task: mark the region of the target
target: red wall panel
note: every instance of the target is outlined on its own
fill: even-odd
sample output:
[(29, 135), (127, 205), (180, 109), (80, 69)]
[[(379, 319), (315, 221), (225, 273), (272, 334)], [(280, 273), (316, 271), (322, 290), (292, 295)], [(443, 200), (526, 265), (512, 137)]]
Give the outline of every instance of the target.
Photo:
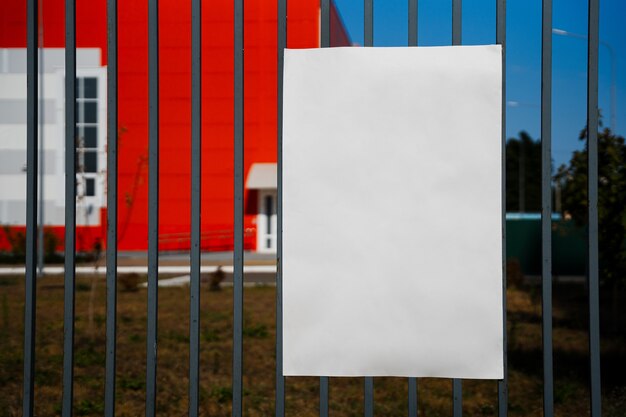
[[(202, 170), (202, 218), (203, 246), (224, 249), (232, 248), (233, 207), (233, 0), (220, 0), (203, 3)], [(172, 234), (188, 234), (190, 223), (191, 23), (189, 3), (172, 0), (161, 0), (159, 4), (160, 114), (160, 208), (159, 231), (163, 238), (162, 249), (182, 249), (190, 247), (188, 238), (172, 239)], [(147, 250), (148, 152), (148, 72), (147, 1), (130, 0), (118, 2), (119, 117), (119, 250)], [(276, 162), (277, 32), (277, 3), (264, 0), (246, 0), (245, 5), (245, 64), (244, 68), (245, 160), (246, 175), (253, 162)], [(288, 48), (310, 48), (319, 46), (319, 0), (300, 0), (289, 3)], [(106, 0), (79, 0), (77, 6), (77, 42), (79, 47), (99, 47), (102, 52), (102, 64), (106, 66)], [(0, 5), (0, 47), (26, 47), (25, 0), (3, 0)], [(50, 47), (64, 47), (64, 0), (45, 0), (45, 46)], [(249, 208), (246, 212), (245, 227), (253, 229), (254, 215)], [(256, 244), (253, 233), (246, 238), (246, 248), (253, 249)], [(246, 207), (253, 208), (257, 202), (250, 202)], [(341, 24), (333, 14), (334, 25)]]

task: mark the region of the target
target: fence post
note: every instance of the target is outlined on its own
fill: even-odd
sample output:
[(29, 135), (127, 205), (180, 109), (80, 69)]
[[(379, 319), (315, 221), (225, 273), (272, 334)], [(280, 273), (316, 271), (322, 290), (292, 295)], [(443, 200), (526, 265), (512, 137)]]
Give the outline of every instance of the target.
[(587, 91), (587, 124), (588, 158), (588, 248), (589, 321), (590, 378), (591, 384), (591, 416), (596, 417), (601, 417), (601, 388), (599, 302), (599, 277), (598, 192), (598, 60), (599, 34), (599, 0), (589, 0), (588, 25), (588, 68)]
[(148, 196), (148, 289), (146, 366), (146, 416), (155, 416), (156, 409), (157, 340), (158, 320), (158, 263), (159, 191), (159, 61), (158, 0), (149, 0), (148, 7), (148, 64), (149, 72), (148, 76), (149, 98), (149, 127)]
[(107, 93), (107, 234), (106, 265), (106, 286), (107, 290), (106, 315), (106, 359), (105, 382), (105, 417), (115, 417), (116, 336), (117, 282), (117, 197), (118, 184), (117, 180), (118, 160), (118, 102), (117, 79), (118, 74), (117, 35), (117, 0), (107, 0), (108, 38)]
[(190, 325), (189, 394), (189, 416), (197, 416), (199, 411), (199, 377), (200, 359), (199, 355), (200, 305), (201, 229), (201, 185), (202, 139), (201, 134), (202, 114), (201, 45), (202, 25), (201, 0), (192, 0), (192, 32), (191, 95), (192, 99), (191, 130), (191, 229), (190, 256)]
[(37, 206), (38, 144), (38, 131), (37, 76), (38, 72), (37, 39), (38, 0), (27, 0), (27, 183), (26, 238), (25, 281), (24, 345), (23, 403), (23, 416), (33, 416), (34, 412), (35, 346), (36, 314), (36, 258)]
[[(277, 238), (276, 303), (276, 370), (275, 417), (283, 417), (285, 412), (285, 379), (283, 375), (283, 332), (282, 303), (283, 290), (282, 279), (282, 249), (283, 245), (282, 236), (283, 213), (282, 208), (282, 165), (283, 121), (283, 94), (284, 62), (284, 50), (287, 45), (287, 0), (278, 0), (277, 15), (277, 130)], [(324, 27), (322, 17), (322, 28)]]
[[(452, 45), (461, 45), (462, 41), (462, 0), (452, 0)], [(462, 380), (458, 379), (453, 379), (453, 413), (454, 417), (462, 417)]]
[(552, 0), (543, 0), (542, 23), (542, 52), (541, 115), (541, 153), (542, 157), (541, 182), (542, 210), (541, 220), (542, 240), (542, 321), (544, 388), (544, 416), (553, 416), (553, 374), (552, 317), (552, 261), (551, 216), (552, 212), (551, 197), (551, 108), (552, 102), (551, 98), (552, 76)]
[(502, 46), (502, 117), (501, 121), (502, 131), (501, 135), (502, 165), (501, 169), (502, 173), (501, 183), (502, 199), (502, 293), (503, 335), (503, 379), (498, 382), (498, 413), (499, 417), (506, 417), (508, 413), (508, 391), (507, 336), (507, 279), (506, 256), (506, 0), (496, 0), (496, 43)]
[(65, 242), (64, 261), (65, 265), (64, 278), (64, 328), (63, 381), (62, 414), (68, 417), (72, 415), (73, 396), (74, 336), (75, 302), (75, 252), (76, 218), (76, 125), (76, 9), (75, 0), (65, 0), (65, 145)]
[(233, 301), (234, 314), (233, 319), (233, 394), (232, 413), (233, 417), (242, 417), (243, 385), (242, 381), (243, 361), (243, 257), (244, 189), (244, 5), (243, 0), (235, 0), (234, 15), (234, 147), (234, 218)]

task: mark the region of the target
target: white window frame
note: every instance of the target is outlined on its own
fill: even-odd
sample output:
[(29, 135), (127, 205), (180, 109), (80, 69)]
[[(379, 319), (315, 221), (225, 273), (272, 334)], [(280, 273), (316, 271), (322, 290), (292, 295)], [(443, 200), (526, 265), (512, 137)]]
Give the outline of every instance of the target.
[[(258, 189), (258, 211), (256, 219), (257, 233), (257, 252), (262, 253), (275, 253), (277, 249), (277, 202), (277, 189)], [(273, 198), (272, 214), (270, 214), (270, 229), (273, 229), (274, 234), (267, 230), (267, 216), (265, 212), (265, 197), (272, 196)], [(270, 248), (267, 247), (267, 240), (270, 239)]]
[[(106, 82), (107, 78), (106, 67), (93, 67), (89, 68), (77, 68), (76, 74), (77, 78), (97, 78), (97, 130), (98, 134), (97, 153), (97, 164), (98, 168), (96, 174), (83, 174), (77, 173), (77, 203), (85, 207), (92, 206), (97, 220), (99, 217), (98, 211), (106, 205), (106, 158), (107, 126), (107, 89)], [(65, 70), (60, 68), (57, 72), (57, 95), (58, 99), (57, 106), (58, 147), (62, 151), (57, 153), (57, 170), (58, 179), (57, 206), (64, 207), (65, 203), (64, 197), (65, 153)], [(95, 178), (95, 196), (81, 196), (81, 178)], [(77, 223), (82, 224), (85, 220), (77, 218)]]

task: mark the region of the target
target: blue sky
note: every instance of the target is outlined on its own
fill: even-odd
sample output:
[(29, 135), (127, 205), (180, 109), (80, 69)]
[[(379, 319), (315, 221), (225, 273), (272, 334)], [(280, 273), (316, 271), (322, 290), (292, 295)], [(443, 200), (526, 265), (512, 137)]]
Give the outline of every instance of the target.
[[(522, 130), (527, 130), (534, 139), (540, 137), (541, 38), (541, 0), (507, 0), (507, 137), (514, 137)], [(569, 161), (572, 152), (582, 146), (578, 136), (586, 121), (586, 63), (587, 45), (585, 39), (553, 35), (553, 103), (552, 148), (555, 167)], [(600, 38), (614, 49), (617, 97), (616, 132), (624, 136), (626, 132), (626, 21), (626, 2), (622, 0), (601, 0), (600, 21)], [(374, 0), (374, 46), (402, 46), (407, 44), (407, 0)], [(418, 0), (419, 11), (418, 32), (418, 43), (425, 46), (446, 45), (451, 44), (451, 0)], [(463, 5), (462, 35), (464, 44), (495, 44), (495, 0), (464, 0)], [(587, 34), (587, 0), (553, 0), (553, 27), (583, 36)], [(334, 0), (353, 42), (363, 44), (363, 2), (359, 0)], [(610, 125), (611, 64), (608, 49), (600, 45), (599, 102), (605, 125)]]

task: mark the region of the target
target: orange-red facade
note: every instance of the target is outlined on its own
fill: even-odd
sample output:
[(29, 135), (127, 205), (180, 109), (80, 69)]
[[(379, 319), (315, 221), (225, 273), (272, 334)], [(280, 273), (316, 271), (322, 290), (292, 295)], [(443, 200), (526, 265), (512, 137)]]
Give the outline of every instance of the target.
[[(159, 223), (160, 247), (163, 251), (189, 248), (191, 161), (191, 3), (174, 0), (160, 0), (159, 5), (160, 116), (160, 218)], [(203, 2), (202, 69), (202, 247), (209, 250), (226, 250), (232, 248), (233, 212), (233, 62), (233, 0)], [(118, 1), (118, 52), (119, 68), (118, 83), (119, 125), (118, 246), (120, 250), (147, 250), (148, 152), (148, 71), (147, 0)], [(245, 167), (246, 175), (252, 163), (277, 161), (277, 6), (275, 1), (249, 0), (245, 2), (244, 46), (245, 52), (244, 84), (245, 106)], [(107, 65), (106, 0), (77, 0), (77, 44), (79, 48), (101, 48), (102, 66)], [(319, 1), (313, 0), (288, 1), (288, 48), (310, 48), (319, 46)], [(22, 0), (7, 0), (0, 3), (0, 48), (24, 48), (26, 44), (26, 2)], [(45, 0), (43, 9), (45, 26), (44, 47), (64, 47), (64, 0)], [(256, 198), (253, 191), (246, 191), (245, 249), (255, 249)], [(89, 239), (81, 239), (79, 235), (87, 233), (85, 226), (78, 229), (78, 242), (88, 248), (97, 239), (105, 240), (105, 226), (89, 227)], [(348, 45), (349, 41), (334, 9), (332, 15), (332, 42), (336, 45)]]

